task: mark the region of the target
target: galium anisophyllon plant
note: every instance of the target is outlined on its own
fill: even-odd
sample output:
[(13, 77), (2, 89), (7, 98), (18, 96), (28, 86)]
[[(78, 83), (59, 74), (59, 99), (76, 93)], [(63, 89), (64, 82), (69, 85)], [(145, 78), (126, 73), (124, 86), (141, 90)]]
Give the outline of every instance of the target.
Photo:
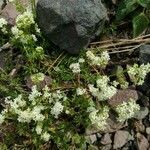
[(114, 95), (116, 94), (117, 90), (113, 85), (109, 85), (108, 82), (109, 82), (109, 78), (106, 76), (100, 76), (100, 77), (96, 82), (96, 88), (93, 84), (89, 84), (89, 86), (88, 84), (89, 90), (94, 97), (95, 97), (100, 101), (104, 101), (109, 99)]
[(118, 115), (118, 121), (123, 122), (126, 120), (131, 118), (135, 116), (134, 115), (140, 110), (140, 107), (137, 103), (136, 105), (136, 101), (132, 99), (131, 98), (128, 102), (124, 102), (116, 107), (115, 109)]
[(43, 60), (45, 56), (43, 47), (40, 45), (38, 45), (38, 40), (39, 36), (41, 38), (40, 30), (34, 19), (34, 15), (33, 15), (32, 11), (27, 9), (23, 14), (18, 15), (18, 17), (16, 19), (16, 24), (15, 26), (11, 28), (12, 36), (11, 43), (16, 47), (20, 49), (23, 54), (23, 55), (27, 61), (27, 67), (25, 68), (31, 68), (31, 72), (38, 72), (34, 70), (36, 69), (36, 64), (42, 60)]
[(133, 66), (129, 66), (128, 64), (127, 68), (127, 71), (129, 75), (132, 82), (136, 85), (142, 85), (144, 82), (146, 76), (150, 71), (150, 64), (149, 63), (145, 65), (143, 63), (142, 65), (134, 64)]

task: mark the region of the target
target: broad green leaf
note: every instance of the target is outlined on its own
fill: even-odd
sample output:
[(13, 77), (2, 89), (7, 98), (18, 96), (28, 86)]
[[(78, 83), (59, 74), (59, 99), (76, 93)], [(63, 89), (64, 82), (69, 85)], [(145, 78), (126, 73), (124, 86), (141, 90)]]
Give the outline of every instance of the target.
[(150, 0), (137, 0), (138, 3), (142, 6), (146, 8), (150, 8)]
[(119, 21), (123, 19), (129, 14), (135, 10), (138, 6), (137, 0), (122, 0), (119, 5), (118, 8), (116, 16), (116, 19)]
[(133, 36), (136, 37), (142, 33), (148, 26), (149, 22), (149, 20), (145, 14), (143, 13), (140, 14), (134, 18), (133, 19), (132, 24), (133, 22)]

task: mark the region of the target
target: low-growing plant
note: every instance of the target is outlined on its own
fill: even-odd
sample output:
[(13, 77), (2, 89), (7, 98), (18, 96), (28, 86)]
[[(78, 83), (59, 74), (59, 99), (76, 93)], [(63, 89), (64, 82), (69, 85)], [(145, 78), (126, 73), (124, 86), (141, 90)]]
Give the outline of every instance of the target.
[[(37, 25), (32, 10), (25, 10), (17, 17), (15, 26), (10, 29), (12, 30), (7, 29), (9, 34), (11, 35), (9, 41), (14, 49), (15, 53), (17, 50), (24, 60), (23, 65), (24, 70), (19, 72), (17, 77), (11, 79), (8, 74), (4, 72), (0, 74), (0, 79), (3, 83), (0, 83), (0, 89), (4, 94), (2, 98), (5, 96), (0, 115), (0, 124), (3, 135), (3, 142), (0, 146), (9, 149), (17, 149), (18, 147), (24, 149), (43, 149), (47, 146), (51, 147), (54, 143), (59, 150), (86, 149), (86, 130), (92, 127), (102, 131), (106, 129), (111, 112), (116, 111), (116, 120), (123, 122), (132, 117), (140, 108), (138, 104), (133, 100), (130, 100), (113, 108), (108, 102), (117, 92), (120, 89), (128, 88), (129, 85), (143, 85), (146, 74), (150, 72), (150, 64), (142, 65), (135, 64), (133, 65), (129, 64), (115, 72), (108, 73), (107, 68), (110, 60), (110, 56), (108, 52), (104, 50), (90, 51), (91, 50), (83, 51), (77, 56), (71, 56), (65, 53), (59, 54), (59, 55), (55, 52), (48, 56), (45, 54), (42, 37), (39, 29)], [(24, 84), (24, 77), (26, 76), (24, 71), (28, 71), (28, 74), (32, 80), (31, 91), (26, 86), (22, 87), (20, 83)], [(39, 85), (45, 79), (45, 75), (51, 78), (51, 83), (44, 82), (45, 87), (41, 89)], [(7, 24), (4, 20), (1, 20), (2, 31), (6, 29)], [(125, 74), (127, 74), (130, 81), (127, 82)], [(17, 82), (18, 77), (22, 82)], [(9, 85), (4, 85), (6, 80)], [(9, 132), (10, 129), (13, 132)]]

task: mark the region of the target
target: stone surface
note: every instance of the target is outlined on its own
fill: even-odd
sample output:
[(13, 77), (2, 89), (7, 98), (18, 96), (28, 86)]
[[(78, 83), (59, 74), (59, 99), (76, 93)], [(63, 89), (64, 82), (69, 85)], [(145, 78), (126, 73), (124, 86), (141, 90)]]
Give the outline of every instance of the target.
[(113, 143), (112, 142), (112, 141), (109, 133), (108, 133), (104, 134), (104, 135), (101, 140), (101, 144), (105, 145)]
[(134, 117), (135, 118), (140, 120), (145, 118), (148, 114), (149, 113), (149, 109), (146, 107), (142, 107), (141, 106), (140, 111), (137, 112)]
[(8, 3), (3, 10), (2, 9), (1, 16), (0, 17), (5, 18), (7, 21), (9, 25), (15, 25), (15, 20), (19, 13), (16, 11), (16, 7), (12, 4), (10, 3)]
[(87, 46), (91, 38), (93, 38), (100, 33), (101, 30), (106, 19), (107, 14), (105, 8), (101, 2), (101, 0), (39, 0), (37, 4), (37, 18), (39, 26), (48, 39), (60, 48), (74, 54), (79, 53), (79, 49), (80, 50)]
[(150, 135), (150, 127), (147, 127), (146, 129), (146, 133)]
[(107, 145), (99, 147), (99, 150), (112, 150), (112, 145), (110, 144), (108, 145)]
[(125, 101), (126, 102), (130, 100), (130, 99), (137, 100), (138, 100), (139, 96), (138, 97), (138, 92), (135, 90), (126, 89), (124, 90), (118, 90), (116, 94), (110, 99), (108, 101), (109, 105), (113, 107), (117, 107), (116, 106), (121, 104)]
[(87, 143), (92, 144), (96, 142), (97, 140), (96, 134), (93, 134), (85, 136)]
[(140, 48), (140, 62), (146, 64), (149, 62), (150, 62), (150, 45), (142, 45)]
[(149, 146), (150, 146), (148, 141), (145, 137), (145, 136), (139, 133), (137, 133), (136, 137), (137, 135), (137, 142), (138, 150), (148, 150)]
[(114, 138), (114, 140), (113, 149), (117, 149), (122, 147), (128, 142), (131, 135), (130, 136), (129, 132), (121, 130), (120, 130), (116, 132)]

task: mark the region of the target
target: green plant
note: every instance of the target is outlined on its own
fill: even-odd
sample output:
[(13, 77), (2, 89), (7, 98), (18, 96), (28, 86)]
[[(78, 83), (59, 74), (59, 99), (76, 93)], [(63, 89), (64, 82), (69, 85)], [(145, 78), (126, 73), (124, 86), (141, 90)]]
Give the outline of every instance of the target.
[(118, 21), (120, 21), (130, 16), (132, 20), (133, 30), (133, 37), (136, 37), (140, 35), (149, 25), (150, 21), (150, 16), (149, 18), (150, 14), (149, 10), (150, 8), (150, 1), (148, 0), (122, 0), (119, 5), (118, 8), (116, 15), (117, 22)]

